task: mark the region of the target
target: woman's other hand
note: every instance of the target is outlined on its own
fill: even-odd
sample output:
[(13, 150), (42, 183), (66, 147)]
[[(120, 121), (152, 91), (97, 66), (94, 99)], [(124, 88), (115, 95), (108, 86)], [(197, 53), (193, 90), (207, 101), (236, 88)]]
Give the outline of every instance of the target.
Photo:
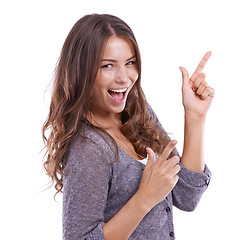
[(162, 152), (160, 156), (156, 159), (155, 154), (151, 148), (147, 148), (148, 157), (148, 161), (143, 173), (140, 185), (138, 190), (135, 196), (139, 198), (141, 203), (145, 207), (150, 211), (154, 206), (164, 200), (168, 194), (169, 194), (176, 184), (179, 178), (177, 174), (180, 170), (180, 166), (177, 164), (180, 160), (178, 156), (175, 156), (169, 159), (168, 158), (170, 154), (175, 146), (177, 142), (176, 140), (172, 140), (166, 147)]

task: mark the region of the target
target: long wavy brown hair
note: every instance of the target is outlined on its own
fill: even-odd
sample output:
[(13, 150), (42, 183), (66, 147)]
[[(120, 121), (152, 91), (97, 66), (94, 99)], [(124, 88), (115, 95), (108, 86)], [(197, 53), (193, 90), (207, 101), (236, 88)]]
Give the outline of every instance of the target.
[[(121, 131), (133, 144), (137, 153), (146, 156), (146, 147), (151, 147), (156, 153), (160, 153), (170, 139), (160, 129), (157, 122), (149, 112), (149, 108), (140, 84), (141, 80), (141, 61), (139, 49), (137, 42), (133, 33), (129, 26), (123, 21), (115, 16), (104, 14), (94, 14), (85, 16), (76, 22), (65, 40), (56, 69), (49, 114), (42, 128), (42, 134), (46, 149), (44, 168), (55, 186), (57, 193), (62, 191), (63, 186), (62, 175), (67, 162), (67, 149), (72, 139), (81, 128), (91, 110), (89, 104), (91, 94), (96, 76), (99, 68), (104, 47), (108, 39), (113, 35), (130, 40), (135, 50), (139, 78), (129, 94), (125, 109), (121, 114), (122, 120), (122, 126)], [(112, 139), (116, 146), (116, 142)]]

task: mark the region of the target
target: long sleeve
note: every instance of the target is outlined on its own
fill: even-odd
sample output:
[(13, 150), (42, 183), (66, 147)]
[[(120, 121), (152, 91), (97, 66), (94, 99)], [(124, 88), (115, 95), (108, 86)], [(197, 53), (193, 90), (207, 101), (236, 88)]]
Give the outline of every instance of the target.
[(211, 173), (206, 165), (204, 173), (197, 172), (191, 171), (187, 169), (180, 163), (181, 169), (179, 173), (178, 172), (179, 177), (179, 181), (178, 182), (172, 191), (173, 205), (178, 208), (185, 211), (194, 211), (197, 206), (203, 194), (207, 188), (209, 184), (211, 177)]
[(89, 140), (85, 140), (81, 143), (79, 139), (73, 143), (70, 149), (67, 165), (64, 172), (67, 176), (64, 177), (63, 183), (64, 187), (63, 194), (63, 239), (66, 240), (100, 240), (105, 239), (103, 233), (102, 228), (104, 224), (104, 210), (105, 210), (111, 176), (112, 172), (111, 165), (107, 160), (101, 147)]
[[(204, 173), (197, 172), (191, 171), (184, 167), (180, 162), (179, 164), (181, 168), (180, 172), (178, 174), (179, 178), (178, 182), (172, 191), (172, 193), (173, 205), (178, 208), (185, 211), (194, 211), (197, 206), (203, 194), (207, 188), (209, 184), (211, 177), (211, 173), (207, 166), (205, 164), (205, 169)], [(150, 106), (149, 107), (149, 111), (151, 115), (152, 113), (153, 119), (154, 119), (158, 121), (158, 125), (162, 132), (166, 132), (162, 126), (153, 110), (152, 110)], [(180, 158), (180, 156), (176, 149), (176, 153)]]

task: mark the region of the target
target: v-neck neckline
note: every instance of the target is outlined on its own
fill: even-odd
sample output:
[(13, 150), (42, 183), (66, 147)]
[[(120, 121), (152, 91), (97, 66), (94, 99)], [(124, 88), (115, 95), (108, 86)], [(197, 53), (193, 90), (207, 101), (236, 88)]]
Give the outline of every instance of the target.
[(148, 158), (147, 157), (141, 160), (136, 159), (129, 155), (121, 146), (117, 145), (119, 150), (123, 152), (123, 154), (127, 155), (127, 156), (136, 162), (138, 162), (144, 165), (148, 164), (147, 163)]

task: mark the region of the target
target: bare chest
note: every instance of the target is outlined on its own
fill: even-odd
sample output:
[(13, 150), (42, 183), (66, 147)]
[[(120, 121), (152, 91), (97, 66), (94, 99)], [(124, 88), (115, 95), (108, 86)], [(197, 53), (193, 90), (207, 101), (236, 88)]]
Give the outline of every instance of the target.
[(137, 153), (136, 152), (134, 147), (132, 143), (122, 134), (120, 130), (108, 130), (108, 132), (111, 136), (122, 149), (129, 155), (133, 158), (137, 160), (141, 160)]

